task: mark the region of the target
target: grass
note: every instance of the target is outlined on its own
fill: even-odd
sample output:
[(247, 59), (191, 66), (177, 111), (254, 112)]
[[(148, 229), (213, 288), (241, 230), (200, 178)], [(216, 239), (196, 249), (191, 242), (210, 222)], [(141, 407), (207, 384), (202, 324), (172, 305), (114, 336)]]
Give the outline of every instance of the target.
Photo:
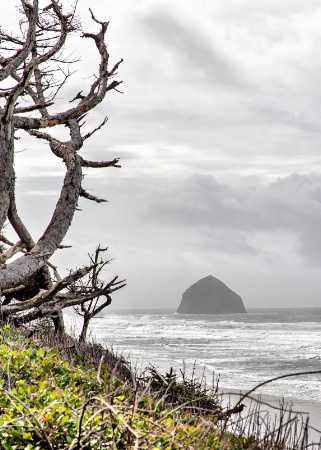
[[(81, 343), (69, 336), (57, 336), (49, 329), (43, 329), (29, 338), (6, 325), (0, 331), (0, 448), (7, 450), (23, 449), (28, 450), (61, 449), (75, 450), (86, 449), (144, 449), (148, 450), (175, 449), (232, 449), (305, 448), (308, 444), (304, 426), (298, 427), (297, 421), (288, 422), (284, 415), (282, 424), (262, 434), (262, 425), (258, 420), (259, 414), (249, 414), (244, 421), (234, 409), (223, 409), (216, 391), (207, 390), (203, 380), (188, 379), (184, 377), (179, 380), (173, 371), (162, 375), (152, 368), (142, 374), (137, 374), (124, 359), (96, 344)], [(290, 438), (289, 429), (293, 431), (295, 422), (297, 428), (296, 439)]]

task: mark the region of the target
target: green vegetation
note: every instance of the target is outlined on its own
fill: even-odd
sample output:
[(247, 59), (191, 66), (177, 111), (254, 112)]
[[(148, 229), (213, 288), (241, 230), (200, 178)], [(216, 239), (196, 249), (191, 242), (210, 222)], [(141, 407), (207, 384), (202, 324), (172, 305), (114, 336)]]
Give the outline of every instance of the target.
[(235, 449), (258, 448), (254, 436), (247, 437), (244, 432), (227, 432), (226, 419), (230, 418), (228, 411), (223, 412), (216, 396), (210, 396), (200, 383), (184, 380), (180, 383), (172, 371), (162, 376), (153, 368), (141, 379), (133, 373), (124, 360), (105, 350), (100, 345), (79, 343), (68, 336), (59, 338), (48, 330), (34, 335), (30, 340), (7, 326), (0, 329), (0, 448), (8, 450), (76, 449), (146, 449), (150, 450), (165, 449)]

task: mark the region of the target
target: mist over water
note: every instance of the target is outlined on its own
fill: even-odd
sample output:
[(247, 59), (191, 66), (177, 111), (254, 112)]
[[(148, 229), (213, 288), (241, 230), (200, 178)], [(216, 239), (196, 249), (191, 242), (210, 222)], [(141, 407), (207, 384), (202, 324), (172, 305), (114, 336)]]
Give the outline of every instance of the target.
[[(220, 378), (219, 386), (225, 389), (248, 390), (263, 381), (286, 373), (321, 370), (321, 308), (301, 309), (250, 309), (247, 314), (211, 315), (182, 315), (170, 310), (142, 310), (106, 311), (105, 317), (92, 320), (91, 332), (97, 341), (114, 349), (142, 367), (152, 364), (164, 372), (172, 367), (178, 371), (184, 367), (188, 375), (192, 373), (194, 364), (198, 375), (205, 373), (210, 384), (213, 373)], [(278, 380), (259, 389), (259, 393), (313, 402), (321, 402), (321, 374)]]

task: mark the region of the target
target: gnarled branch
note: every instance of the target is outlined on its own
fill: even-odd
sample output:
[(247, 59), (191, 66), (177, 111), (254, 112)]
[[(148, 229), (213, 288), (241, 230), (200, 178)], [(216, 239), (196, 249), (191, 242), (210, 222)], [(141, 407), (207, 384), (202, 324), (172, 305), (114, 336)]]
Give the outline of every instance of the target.
[[(47, 7), (39, 7), (38, 0), (33, 0), (32, 5), (26, 0), (21, 0), (22, 9), (21, 36), (13, 36), (0, 30), (0, 82), (6, 81), (0, 90), (0, 231), (7, 219), (19, 238), (18, 244), (9, 243), (2, 235), (0, 239), (5, 245), (0, 254), (0, 293), (4, 299), (1, 312), (4, 318), (12, 317), (18, 323), (58, 311), (68, 305), (83, 305), (100, 296), (106, 296), (105, 305), (109, 304), (111, 293), (125, 285), (115, 279), (107, 286), (96, 279), (95, 288), (64, 292), (68, 285), (75, 287), (75, 281), (91, 273), (96, 274), (101, 272), (96, 268), (97, 262), (62, 279), (49, 259), (61, 245), (74, 217), (80, 195), (101, 204), (104, 200), (88, 193), (82, 186), (83, 177), (82, 168), (93, 168), (120, 167), (118, 158), (108, 161), (88, 161), (79, 154), (85, 142), (107, 122), (107, 118), (95, 129), (83, 134), (84, 116), (103, 101), (108, 92), (116, 90), (121, 82), (114, 79), (122, 59), (109, 70), (109, 56), (105, 39), (109, 22), (98, 21), (91, 10), (92, 20), (101, 27), (97, 34), (84, 32), (80, 37), (93, 40), (100, 59), (96, 77), (87, 91), (81, 89), (71, 101), (79, 100), (77, 105), (69, 109), (52, 112), (53, 100), (59, 90), (71, 76), (69, 69), (64, 73), (59, 64), (70, 64), (74, 62), (64, 56), (64, 49), (70, 34), (81, 30), (74, 10), (68, 15), (57, 0), (49, 0)], [(34, 241), (18, 212), (15, 195), (14, 147), (15, 132), (20, 129), (25, 130), (32, 136), (47, 141), (52, 153), (63, 161), (65, 168), (65, 175), (57, 203), (47, 226), (38, 240)], [(69, 139), (65, 142), (48, 133), (46, 129), (64, 124), (69, 130)], [(51, 281), (50, 266), (54, 271), (57, 282)], [(32, 283), (37, 282), (37, 275), (42, 277), (35, 289)], [(12, 298), (23, 301), (19, 303), (10, 303)]]

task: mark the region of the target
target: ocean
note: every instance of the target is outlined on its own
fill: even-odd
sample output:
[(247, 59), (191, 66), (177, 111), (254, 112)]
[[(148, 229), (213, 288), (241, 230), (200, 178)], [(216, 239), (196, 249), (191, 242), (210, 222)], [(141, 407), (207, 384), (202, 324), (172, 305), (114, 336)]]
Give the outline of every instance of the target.
[[(137, 367), (155, 366), (162, 372), (167, 372), (172, 366), (178, 373), (184, 369), (187, 375), (191, 375), (193, 370), (197, 376), (205, 375), (208, 385), (212, 382), (214, 373), (215, 383), (219, 376), (219, 388), (225, 391), (247, 391), (264, 381), (284, 374), (300, 372), (321, 370), (321, 308), (303, 308), (301, 309), (248, 309), (248, 314), (210, 315), (189, 315), (177, 314), (171, 310), (105, 310), (105, 317), (92, 319), (91, 332), (93, 337), (105, 346), (112, 347), (118, 353), (130, 358)], [(276, 399), (284, 398), (314, 414), (314, 425), (321, 429), (321, 373), (280, 379), (258, 389), (256, 393)]]

